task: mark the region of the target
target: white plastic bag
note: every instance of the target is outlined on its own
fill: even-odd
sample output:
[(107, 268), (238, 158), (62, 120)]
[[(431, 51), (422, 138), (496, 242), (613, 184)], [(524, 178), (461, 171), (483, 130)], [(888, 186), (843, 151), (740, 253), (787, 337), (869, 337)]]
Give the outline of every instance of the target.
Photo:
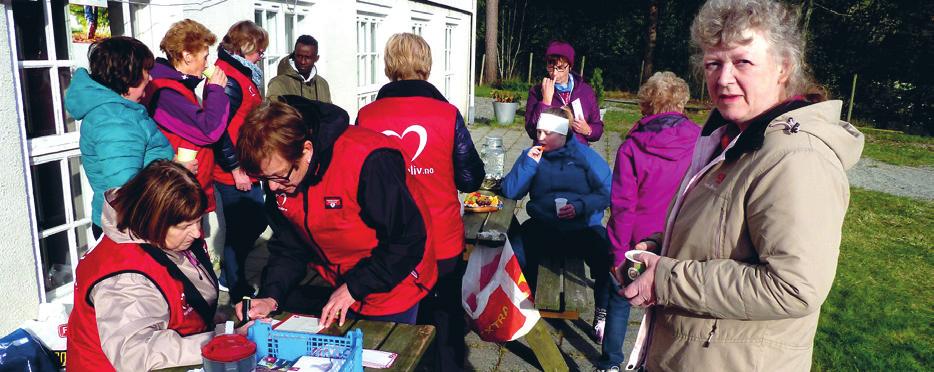
[(529, 285), (524, 276), (508, 239), (505, 246), (500, 248), (477, 246), (471, 253), (463, 279), (462, 296), (462, 304), (471, 320), (471, 325), (483, 341), (502, 342), (515, 340), (527, 334), (540, 319), (540, 315), (534, 304)]

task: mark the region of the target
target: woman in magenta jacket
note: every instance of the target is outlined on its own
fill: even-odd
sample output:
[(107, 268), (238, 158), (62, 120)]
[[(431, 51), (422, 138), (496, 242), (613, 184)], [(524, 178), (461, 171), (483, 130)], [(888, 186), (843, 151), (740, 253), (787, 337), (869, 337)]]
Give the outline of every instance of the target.
[[(684, 107), (689, 97), (688, 85), (673, 72), (656, 72), (640, 89), (638, 94), (641, 111), (644, 117), (634, 124), (618, 151), (612, 178), (611, 195), (611, 216), (607, 225), (615, 269), (625, 261), (624, 253), (654, 232), (662, 231), (668, 207), (690, 163), (695, 143), (700, 133), (700, 128), (683, 114)], [(607, 311), (614, 315), (607, 317), (602, 357), (597, 366), (606, 369), (617, 366), (625, 360), (622, 350), (630, 304), (612, 288)]]

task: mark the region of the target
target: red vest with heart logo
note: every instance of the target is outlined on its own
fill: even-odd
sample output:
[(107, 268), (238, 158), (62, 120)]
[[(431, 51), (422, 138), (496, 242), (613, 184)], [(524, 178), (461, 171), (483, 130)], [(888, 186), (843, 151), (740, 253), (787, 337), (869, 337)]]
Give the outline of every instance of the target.
[(89, 294), (96, 284), (105, 279), (121, 273), (137, 273), (145, 276), (157, 286), (164, 296), (170, 313), (170, 317), (167, 328), (177, 331), (182, 337), (207, 331), (207, 324), (195, 310), (186, 302), (182, 283), (171, 276), (165, 266), (161, 265), (139, 245), (134, 243), (116, 243), (105, 235), (99, 244), (80, 260), (75, 277), (74, 306), (69, 318), (67, 339), (68, 371), (115, 371), (103, 351), (98, 331), (95, 308)]
[[(241, 92), (241, 103), (236, 112), (232, 114), (227, 129), (227, 131), (233, 144), (236, 145), (238, 139), (239, 131), (243, 124), (248, 113), (254, 108), (262, 103), (263, 98), (250, 76), (245, 75), (237, 68), (223, 60), (219, 59), (214, 64), (219, 68), (227, 75), (228, 79), (234, 79), (239, 85)], [(234, 185), (235, 183), (232, 173), (224, 171), (219, 165), (214, 167), (213, 172), (214, 179), (218, 182), (228, 185)], [(251, 182), (256, 183), (256, 179), (250, 178)]]
[[(207, 196), (208, 206), (205, 212), (207, 213), (215, 210), (215, 203), (213, 182), (214, 178), (212, 173), (215, 163), (214, 153), (212, 148), (199, 146), (186, 140), (182, 137), (167, 129), (159, 123), (159, 128), (168, 140), (177, 154), (180, 147), (197, 151), (195, 159), (197, 159), (199, 171), (196, 175), (200, 185)], [(164, 89), (170, 89), (180, 94), (193, 104), (200, 107), (201, 105), (193, 92), (178, 81), (166, 78), (153, 79), (146, 87), (146, 97), (155, 98), (159, 90)], [(148, 101), (148, 105), (151, 111), (154, 109), (158, 99)]]
[[(345, 281), (341, 277), (354, 267), (360, 260), (369, 256), (378, 243), (376, 231), (365, 224), (360, 215), (362, 208), (358, 202), (359, 176), (366, 158), (375, 150), (383, 148), (398, 149), (398, 144), (379, 133), (351, 126), (334, 142), (332, 159), (321, 181), (305, 190), (299, 190), (293, 195), (277, 194), (277, 201), (280, 211), (312, 247), (319, 247), (318, 255), (324, 264), (311, 264), (333, 286)], [(436, 255), (434, 250), (430, 216), (427, 212), (420, 188), (411, 175), (406, 173), (406, 184), (425, 221), (427, 238), (423, 259), (405, 279), (389, 292), (373, 293), (358, 301), (350, 308), (363, 315), (388, 315), (403, 312), (418, 303), (434, 285), (437, 279)]]
[(430, 228), (437, 243), (436, 252), (439, 261), (459, 255), (464, 248), (464, 228), (460, 213), (460, 203), (454, 181), (453, 156), (457, 109), (451, 104), (427, 97), (390, 97), (377, 100), (360, 109), (357, 120), (359, 126), (379, 132), (400, 141), (406, 157), (411, 163), (408, 167), (408, 171), (421, 186), (434, 224)]

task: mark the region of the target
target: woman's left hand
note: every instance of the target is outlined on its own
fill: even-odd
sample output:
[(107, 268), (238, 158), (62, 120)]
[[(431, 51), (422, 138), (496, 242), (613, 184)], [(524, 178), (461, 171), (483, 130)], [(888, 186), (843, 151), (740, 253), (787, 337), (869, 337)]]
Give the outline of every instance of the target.
[(558, 211), (558, 215), (559, 219), (572, 219), (576, 217), (576, 211), (573, 205), (573, 204), (568, 203), (570, 204), (567, 204), (559, 210)]
[(574, 131), (579, 133), (585, 136), (589, 136), (592, 132), (592, 129), (588, 123), (583, 119), (579, 118), (575, 118), (571, 124)]
[(649, 254), (639, 254), (635, 257), (646, 264), (646, 270), (635, 279), (635, 281), (623, 289), (621, 295), (629, 300), (630, 304), (637, 307), (647, 307), (655, 304), (656, 298), (655, 289), (655, 267), (660, 257)]
[(342, 326), (346, 318), (347, 313), (349, 309), (356, 301), (349, 292), (347, 285), (346, 283), (339, 286), (331, 296), (327, 304), (323, 307), (321, 317), (321, 324), (326, 328), (330, 326), (334, 321), (339, 319), (338, 325)]

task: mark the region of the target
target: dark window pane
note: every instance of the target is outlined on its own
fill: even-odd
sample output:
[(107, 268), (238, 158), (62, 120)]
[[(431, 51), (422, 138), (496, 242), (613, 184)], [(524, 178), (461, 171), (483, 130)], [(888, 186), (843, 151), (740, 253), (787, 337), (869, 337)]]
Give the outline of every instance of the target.
[(43, 12), (44, 3), (40, 1), (13, 1), (13, 9), (16, 38), (16, 44), (19, 60), (46, 60), (49, 58), (46, 44), (44, 10)]
[(109, 18), (108, 21), (112, 37), (113, 36), (128, 36), (132, 37), (133, 35), (128, 34), (126, 30), (124, 29), (126, 16), (123, 11), (122, 3), (118, 1), (108, 1), (107, 14)]
[(69, 178), (71, 186), (71, 200), (74, 213), (74, 220), (79, 220), (87, 217), (88, 213), (85, 209), (85, 200), (90, 200), (90, 189), (87, 194), (86, 194), (82, 187), (80, 170), (81, 160), (79, 156), (68, 158)]
[(26, 123), (27, 138), (33, 138), (51, 134), (55, 134), (54, 110), (52, 101), (49, 68), (31, 68), (29, 69), (20, 69), (24, 110)]
[(69, 48), (70, 38), (70, 32), (65, 13), (67, 5), (67, 1), (63, 0), (53, 0), (51, 5), (54, 30), (55, 45), (56, 55), (56, 59), (61, 60), (66, 60), (70, 58)]
[(260, 10), (255, 10), (254, 17), (254, 22), (257, 24), (261, 26), (263, 26), (263, 22), (262, 11)]
[(73, 281), (73, 272), (70, 258), (68, 236), (68, 231), (63, 231), (40, 240), (40, 251), (42, 256), (43, 276), (47, 292), (62, 286)]
[[(60, 97), (64, 98), (65, 92), (70, 85), (72, 77), (72, 69), (67, 67), (58, 68), (58, 75), (60, 87)], [(75, 120), (67, 111), (63, 109), (62, 112), (66, 132), (73, 132), (78, 130), (77, 125)]]
[(66, 223), (64, 201), (61, 172), (58, 162), (49, 162), (37, 165), (31, 167), (36, 212), (39, 230), (42, 230)]

